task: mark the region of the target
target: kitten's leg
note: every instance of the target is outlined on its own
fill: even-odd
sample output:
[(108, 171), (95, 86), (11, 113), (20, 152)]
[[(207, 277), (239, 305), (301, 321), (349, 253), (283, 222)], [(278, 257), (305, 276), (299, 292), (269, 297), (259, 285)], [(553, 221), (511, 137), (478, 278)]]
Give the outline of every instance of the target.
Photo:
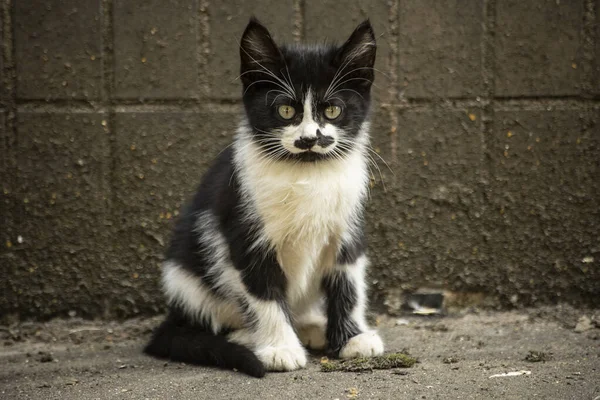
[(286, 308), (276, 301), (262, 300), (248, 296), (246, 299), (245, 314), (249, 323), (247, 328), (233, 332), (229, 337), (231, 341), (251, 347), (257, 356), (264, 364), (267, 369), (273, 371), (290, 371), (302, 368), (306, 365), (306, 354), (291, 324), (290, 316)]
[(296, 324), (299, 339), (305, 347), (315, 350), (321, 350), (325, 348), (327, 343), (326, 336), (326, 328), (327, 320), (322, 309), (322, 301), (317, 303), (313, 307), (303, 314), (297, 319)]
[(370, 330), (365, 320), (366, 302), (365, 270), (367, 263), (367, 257), (363, 254), (352, 260), (341, 260), (331, 273), (324, 278), (323, 285), (327, 301), (327, 328), (326, 335), (329, 347), (335, 354), (342, 358), (348, 358), (378, 355), (383, 353), (383, 343), (380, 337), (374, 330)]
[(289, 371), (301, 368), (306, 365), (306, 354), (292, 326), (292, 317), (285, 299), (285, 292), (287, 281), (283, 272), (274, 257), (262, 257), (260, 262), (245, 270), (241, 275), (245, 289), (238, 300), (246, 322), (246, 328), (234, 332), (228, 337), (231, 341), (248, 346), (252, 349), (268, 370), (275, 371)]

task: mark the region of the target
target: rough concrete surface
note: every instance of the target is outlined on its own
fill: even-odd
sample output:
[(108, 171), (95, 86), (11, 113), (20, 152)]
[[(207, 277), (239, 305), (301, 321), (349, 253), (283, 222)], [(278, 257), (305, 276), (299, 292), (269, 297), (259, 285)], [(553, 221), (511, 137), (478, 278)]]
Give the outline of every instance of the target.
[(396, 4), (385, 1), (373, 1), (352, 0), (348, 1), (333, 1), (325, 3), (313, 1), (306, 2), (302, 26), (304, 35), (302, 40), (311, 43), (341, 43), (347, 40), (349, 34), (362, 21), (369, 18), (377, 38), (377, 57), (375, 65), (375, 80), (372, 92), (374, 98), (381, 102), (389, 102), (390, 89), (394, 84), (392, 65), (396, 64), (394, 59), (396, 55), (395, 48), (396, 36), (392, 26), (393, 19), (389, 17), (396, 11)]
[(496, 94), (502, 96), (553, 95), (566, 95), (579, 94), (581, 87), (581, 53), (582, 43), (580, 35), (583, 18), (584, 3), (580, 1), (571, 1), (557, 2), (545, 0), (535, 0), (525, 1), (512, 0), (497, 2), (496, 15), (496, 27), (498, 31), (496, 38)]
[(206, 62), (206, 82), (209, 89), (210, 97), (220, 99), (239, 99), (241, 94), (241, 84), (238, 78), (239, 72), (239, 40), (248, 21), (249, 15), (254, 15), (262, 22), (268, 26), (275, 40), (279, 43), (291, 43), (294, 38), (294, 9), (291, 3), (274, 0), (263, 0), (250, 2), (242, 0), (230, 0), (211, 4), (204, 12), (208, 14), (203, 26), (207, 42), (204, 47)]
[(96, 99), (101, 97), (103, 87), (102, 38), (102, 15), (101, 0), (68, 0), (60, 2), (34, 2), (14, 1), (14, 47), (16, 62), (17, 89), (19, 98), (36, 99)]
[(400, 2), (399, 37), (399, 72), (400, 92), (405, 96), (414, 98), (482, 96), (483, 92), (482, 76), (481, 72), (483, 25), (484, 2), (473, 2), (467, 6), (459, 0), (411, 0)]
[[(600, 391), (600, 314), (566, 307), (554, 307), (520, 312), (468, 313), (446, 317), (421, 317), (409, 316), (398, 319), (379, 317), (379, 328), (389, 351), (407, 351), (420, 360), (413, 368), (356, 373), (346, 372), (321, 373), (319, 353), (312, 356), (306, 369), (285, 373), (269, 373), (262, 381), (238, 373), (161, 361), (144, 356), (140, 351), (152, 328), (159, 322), (159, 318), (127, 321), (123, 323), (95, 322), (78, 320), (55, 320), (46, 324), (30, 323), (2, 327), (0, 332), (4, 343), (0, 350), (0, 397), (4, 399), (252, 399), (488, 399), (560, 399), (599, 400)], [(503, 377), (491, 376), (518, 371), (529, 371), (526, 375)]]
[(251, 14), (265, 22), (278, 42), (344, 41), (359, 20), (370, 17), (379, 41), (372, 126), (372, 185), (367, 217), (371, 262), (369, 281), (373, 305), (381, 311), (398, 312), (407, 294), (417, 289), (432, 286), (464, 294), (473, 301), (499, 307), (524, 307), (565, 301), (600, 307), (600, 23), (600, 0), (463, 1), (372, 0), (327, 1), (98, 0), (0, 1), (0, 289), (0, 321), (33, 318), (41, 320), (73, 314), (87, 318), (127, 318), (164, 312), (164, 300), (159, 291), (159, 268), (179, 207), (191, 195), (211, 161), (231, 140), (241, 113), (238, 40)]
[[(115, 95), (119, 98), (182, 98), (197, 97), (199, 92), (198, 81), (199, 74), (195, 44), (198, 39), (199, 31), (197, 16), (198, 10), (198, 2), (159, 1), (136, 1), (114, 2), (114, 34), (116, 38), (114, 51), (115, 69)], [(170, 24), (162, 24), (163, 20), (169, 20)]]

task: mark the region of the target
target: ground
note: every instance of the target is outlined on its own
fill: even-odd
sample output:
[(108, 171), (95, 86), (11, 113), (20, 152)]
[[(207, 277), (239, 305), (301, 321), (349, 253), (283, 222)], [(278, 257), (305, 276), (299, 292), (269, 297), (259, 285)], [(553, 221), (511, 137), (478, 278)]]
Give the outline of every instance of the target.
[[(306, 369), (285, 373), (270, 373), (263, 379), (251, 378), (240, 373), (155, 360), (142, 354), (141, 347), (160, 318), (141, 319), (122, 322), (84, 321), (76, 318), (39, 323), (20, 323), (0, 328), (3, 344), (0, 348), (0, 399), (11, 399), (312, 399), (523, 399), (527, 398), (600, 400), (600, 311), (578, 310), (566, 305), (509, 312), (465, 311), (443, 317), (404, 316), (400, 317), (378, 316), (378, 327), (389, 351), (406, 351), (419, 360), (413, 367), (362, 372), (321, 372), (321, 355), (314, 355)], [(515, 371), (529, 371), (517, 376), (491, 377)]]

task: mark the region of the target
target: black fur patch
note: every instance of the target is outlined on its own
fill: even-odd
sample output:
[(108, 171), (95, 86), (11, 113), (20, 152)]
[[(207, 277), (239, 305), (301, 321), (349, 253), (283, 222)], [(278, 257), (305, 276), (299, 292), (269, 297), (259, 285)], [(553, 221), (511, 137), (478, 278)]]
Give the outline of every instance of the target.
[[(253, 138), (268, 155), (282, 160), (281, 168), (299, 161), (320, 162), (331, 156), (310, 152), (281, 155), (282, 144), (266, 140), (284, 126), (300, 123), (303, 110), (302, 103), (310, 86), (313, 97), (314, 120), (322, 127), (326, 122), (335, 125), (344, 132), (345, 141), (337, 157), (343, 156), (352, 149), (352, 142), (368, 116), (370, 104), (370, 89), (374, 76), (372, 69), (375, 57), (374, 33), (368, 21), (359, 25), (346, 43), (341, 46), (330, 45), (310, 46), (277, 46), (271, 39), (269, 32), (255, 20), (251, 20), (241, 40), (241, 78), (244, 89), (243, 101), (246, 113), (245, 123), (251, 127)], [(233, 151), (230, 147), (223, 151), (205, 175), (191, 203), (181, 212), (166, 257), (194, 275), (217, 296), (225, 297), (231, 294), (226, 290), (216, 288), (220, 275), (211, 269), (213, 265), (205, 250), (210, 244), (204, 243), (203, 227), (198, 225), (200, 214), (207, 213), (215, 219), (210, 229), (216, 229), (225, 240), (231, 264), (241, 274), (243, 283), (249, 294), (261, 300), (277, 302), (291, 323), (292, 319), (286, 296), (288, 281), (278, 262), (275, 251), (251, 247), (255, 236), (262, 228), (260, 220), (249, 218), (233, 162)], [(250, 349), (228, 341), (225, 331), (215, 334), (210, 331), (211, 321), (195, 322), (175, 305), (170, 305), (170, 315), (154, 334), (145, 351), (157, 357), (198, 364), (235, 368), (253, 376), (263, 376), (266, 369)], [(350, 316), (357, 299), (356, 289), (344, 274), (323, 279), (322, 285), (327, 297), (327, 338), (332, 349), (337, 353), (349, 339), (360, 332)], [(364, 251), (364, 236), (359, 236), (343, 246), (338, 255), (339, 263), (353, 263)], [(252, 327), (260, 317), (243, 297), (235, 299), (248, 327)], [(283, 120), (276, 111), (279, 105), (293, 105), (298, 112), (291, 120)], [(288, 80), (294, 100), (278, 95), (277, 79)], [(334, 105), (344, 109), (335, 120), (325, 120), (324, 109)], [(334, 146), (334, 139), (316, 130), (317, 144), (323, 147)], [(336, 74), (340, 80), (334, 96), (326, 99), (325, 94)], [(265, 76), (275, 78), (265, 83)], [(301, 146), (310, 146), (304, 141)]]
[(229, 342), (224, 335), (215, 335), (198, 325), (194, 325), (172, 312), (167, 319), (155, 330), (150, 341), (144, 349), (145, 353), (159, 358), (199, 365), (212, 365), (227, 369), (237, 369), (251, 376), (258, 377), (263, 377), (266, 371), (262, 363), (250, 349), (235, 343)]
[(363, 225), (361, 220), (360, 228), (356, 229), (356, 233), (352, 236), (350, 240), (342, 244), (342, 245), (337, 255), (337, 263), (342, 265), (355, 263), (357, 259), (361, 256), (365, 254), (366, 249), (367, 245), (366, 238)]
[[(254, 20), (249, 23), (242, 38), (240, 51), (241, 61), (241, 75), (244, 91), (243, 101), (256, 142), (275, 158), (297, 161), (317, 161), (333, 157), (332, 153), (325, 154), (309, 153), (292, 154), (283, 148), (280, 143), (273, 142), (271, 133), (288, 125), (297, 125), (301, 123), (303, 115), (303, 104), (309, 87), (313, 94), (313, 116), (318, 125), (323, 126), (326, 122), (337, 126), (350, 139), (357, 135), (363, 122), (367, 119), (370, 107), (370, 89), (374, 79), (373, 67), (376, 53), (375, 38), (371, 25), (367, 20), (357, 27), (348, 41), (341, 46), (330, 44), (306, 46), (301, 45), (277, 46), (264, 26)], [(330, 106), (338, 106), (343, 110), (340, 116), (334, 120), (327, 120), (323, 111)], [(280, 118), (277, 109), (284, 105), (295, 107), (296, 113), (291, 119)], [(335, 78), (339, 78), (339, 85), (334, 96), (325, 96)], [(352, 141), (348, 140), (343, 146), (338, 146), (339, 152), (343, 154), (352, 149)], [(282, 94), (282, 88), (288, 84), (288, 93), (294, 95), (293, 99)], [(357, 49), (365, 50), (357, 53)]]
[(326, 297), (327, 326), (326, 331), (326, 336), (330, 351), (336, 356), (349, 339), (361, 333), (357, 325), (351, 318), (351, 312), (356, 305), (357, 299), (356, 289), (345, 273), (341, 272), (336, 272), (335, 274), (325, 277), (322, 284)]
[(165, 259), (175, 261), (201, 279), (211, 288), (211, 277), (206, 273), (211, 266), (203, 253), (203, 246), (196, 228), (198, 214), (204, 211), (212, 210), (219, 206), (223, 200), (228, 201), (228, 194), (223, 192), (223, 188), (227, 183), (233, 173), (232, 160), (234, 152), (229, 148), (222, 152), (215, 162), (205, 175), (193, 199), (184, 209), (176, 222), (174, 232)]

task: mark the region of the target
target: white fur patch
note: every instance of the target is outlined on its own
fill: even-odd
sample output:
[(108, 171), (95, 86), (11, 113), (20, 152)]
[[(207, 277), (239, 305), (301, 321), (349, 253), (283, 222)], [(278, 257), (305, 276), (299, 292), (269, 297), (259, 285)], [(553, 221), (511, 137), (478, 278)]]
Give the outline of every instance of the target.
[(226, 297), (232, 300), (238, 297), (246, 295), (246, 290), (240, 272), (232, 265), (227, 241), (219, 229), (217, 220), (211, 211), (204, 211), (197, 215), (195, 230), (199, 237), (200, 242), (203, 243), (202, 250), (210, 264), (207, 271), (207, 275), (211, 275), (215, 278), (215, 289), (224, 293)]
[(298, 125), (289, 125), (281, 130), (281, 142), (283, 147), (288, 151), (295, 154), (301, 153), (308, 150), (298, 149), (293, 143), (302, 137), (307, 138), (317, 138), (317, 130), (320, 130), (323, 135), (332, 137), (336, 142), (324, 148), (317, 144), (311, 148), (311, 151), (324, 154), (334, 151), (338, 138), (344, 134), (335, 125), (327, 123), (320, 127), (315, 120), (313, 113), (314, 100), (312, 91), (309, 87), (303, 105), (303, 117), (302, 122)]
[(327, 343), (326, 336), (326, 331), (327, 319), (324, 315), (321, 302), (318, 302), (314, 307), (304, 314), (297, 318), (295, 324), (299, 339), (303, 345), (311, 349), (317, 350), (321, 350), (325, 348)]
[(369, 331), (353, 337), (348, 342), (342, 349), (339, 354), (340, 358), (344, 359), (360, 357), (369, 357), (383, 354), (384, 348), (382, 340), (375, 331)]
[[(197, 320), (209, 321), (212, 329), (216, 334), (222, 327), (238, 328), (228, 337), (233, 341), (251, 348), (269, 370), (291, 370), (303, 367), (306, 363), (305, 352), (285, 314), (277, 302), (259, 300), (248, 293), (244, 286), (240, 272), (231, 265), (228, 248), (224, 237), (218, 229), (216, 219), (210, 211), (205, 211), (197, 215), (196, 231), (199, 235), (203, 253), (211, 265), (208, 271), (216, 279), (215, 288), (225, 294), (226, 299), (216, 298), (200, 279), (174, 262), (165, 262), (163, 272), (163, 286), (170, 303), (180, 305), (189, 316)], [(255, 318), (251, 329), (244, 328), (243, 318), (234, 299), (244, 298)]]
[(213, 263), (209, 271), (215, 275), (216, 281), (216, 288), (226, 293), (232, 300), (236, 298), (244, 298), (255, 317), (252, 329), (243, 329), (233, 333), (229, 339), (253, 348), (259, 358), (264, 362), (266, 367), (271, 370), (289, 370), (296, 369), (305, 365), (306, 359), (305, 353), (296, 335), (285, 314), (277, 302), (260, 300), (249, 294), (245, 288), (240, 272), (231, 265), (227, 243), (225, 238), (218, 229), (216, 219), (209, 210), (198, 215), (196, 231), (199, 233), (201, 242), (205, 243), (204, 248), (204, 253)]
[(215, 334), (224, 326), (236, 328), (241, 327), (242, 320), (237, 305), (230, 301), (225, 301), (214, 296), (206, 286), (202, 283), (200, 279), (184, 269), (176, 263), (172, 261), (168, 261), (163, 264), (163, 277), (162, 275), (163, 288), (170, 304), (176, 304), (182, 307), (184, 311), (195, 321), (209, 321), (212, 330)]
[(256, 333), (260, 338), (260, 345), (264, 346), (271, 345), (277, 347), (283, 346), (288, 347), (298, 346), (299, 342), (285, 314), (278, 303), (274, 301), (269, 301), (259, 300), (251, 296), (247, 296), (250, 307), (257, 315), (256, 325), (254, 329)]
[(352, 283), (355, 289), (356, 295), (356, 304), (351, 313), (351, 318), (356, 324), (360, 331), (368, 331), (368, 327), (365, 316), (367, 306), (365, 274), (368, 261), (367, 257), (364, 255), (359, 257), (354, 264), (345, 266), (339, 266), (338, 268), (344, 270), (348, 278)]
[(255, 353), (269, 371), (291, 371), (305, 367), (307, 359), (304, 349), (301, 347), (276, 347), (270, 346), (258, 349)]
[(243, 125), (239, 130), (235, 146), (235, 162), (246, 204), (246, 209), (251, 210), (246, 217), (262, 225), (262, 231), (257, 233), (253, 247), (274, 249), (289, 282), (288, 299), (293, 310), (303, 302), (309, 293), (316, 296), (323, 273), (334, 266), (336, 253), (340, 245), (339, 238), (353, 228), (352, 224), (366, 199), (368, 183), (367, 161), (364, 154), (368, 139), (367, 131), (359, 134), (354, 150), (341, 159), (334, 159), (311, 163), (276, 162), (263, 156), (258, 146), (252, 141), (250, 132)]
[(256, 314), (256, 320), (252, 330), (246, 329), (234, 332), (229, 336), (229, 340), (253, 348), (256, 355), (265, 365), (268, 370), (277, 371), (289, 371), (304, 367), (306, 363), (306, 356), (305, 351), (292, 328), (279, 304), (273, 301), (264, 301), (256, 299), (251, 296), (246, 296), (251, 308)]
[(303, 325), (298, 328), (298, 336), (302, 344), (306, 347), (315, 350), (322, 350), (326, 347), (327, 343), (326, 336), (326, 325), (322, 324), (316, 324), (314, 325)]
[[(341, 244), (356, 227), (355, 222), (367, 195), (368, 177), (366, 150), (368, 143), (368, 125), (366, 122), (355, 140), (354, 148), (343, 157), (311, 163), (276, 162), (264, 156), (245, 125), (240, 126), (234, 148), (234, 162), (240, 180), (246, 220), (262, 228), (254, 234), (252, 248), (262, 251), (274, 250), (288, 281), (287, 299), (292, 313), (297, 320), (293, 322), (303, 334), (306, 344), (313, 348), (325, 347), (325, 319), (323, 315), (311, 322), (305, 315), (322, 300), (321, 283), (323, 276), (334, 268), (348, 268), (349, 277), (357, 290), (357, 304), (351, 316), (361, 330), (368, 329), (364, 317), (366, 306), (364, 272), (367, 262), (366, 257), (361, 257), (353, 266), (336, 266), (336, 256)], [(241, 328), (229, 335), (230, 340), (251, 347), (269, 370), (292, 370), (306, 366), (306, 354), (286, 315), (277, 302), (259, 300), (247, 292), (240, 272), (231, 265), (229, 248), (212, 212), (206, 211), (198, 214), (196, 229), (204, 246), (203, 253), (210, 265), (208, 272), (215, 278), (217, 290), (225, 294), (226, 300), (214, 296), (201, 280), (171, 260), (164, 264), (163, 285), (170, 302), (181, 305), (185, 312), (194, 318), (210, 321), (211, 327), (215, 333), (223, 327)], [(373, 331), (353, 337), (342, 351), (342, 356), (380, 354), (383, 350), (381, 339)], [(244, 298), (255, 319), (251, 327), (243, 327), (243, 317), (234, 300)]]

